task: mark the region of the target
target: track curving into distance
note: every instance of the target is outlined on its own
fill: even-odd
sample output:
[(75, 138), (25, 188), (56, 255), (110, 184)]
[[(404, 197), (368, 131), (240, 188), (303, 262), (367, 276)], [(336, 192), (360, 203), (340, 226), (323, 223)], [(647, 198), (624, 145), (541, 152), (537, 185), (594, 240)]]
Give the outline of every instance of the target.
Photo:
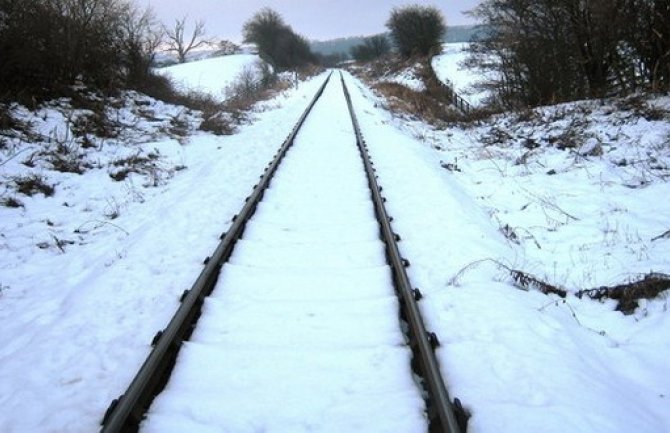
[(154, 348), (126, 392), (111, 405), (103, 421), (103, 433), (135, 431), (164, 433), (192, 431), (360, 432), (460, 432), (466, 428), (459, 403), (455, 414), (433, 353), (436, 337), (425, 330), (417, 304), (418, 292), (411, 288), (383, 200), (343, 77), (340, 85), (328, 76), (248, 199), (192, 288), (182, 296), (182, 304), (166, 329), (155, 337)]

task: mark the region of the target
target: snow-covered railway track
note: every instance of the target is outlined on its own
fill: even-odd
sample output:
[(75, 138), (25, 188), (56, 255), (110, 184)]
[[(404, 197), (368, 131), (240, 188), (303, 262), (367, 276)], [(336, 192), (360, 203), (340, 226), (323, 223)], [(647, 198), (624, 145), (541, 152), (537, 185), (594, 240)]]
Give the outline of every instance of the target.
[(419, 293), (411, 288), (383, 200), (344, 80), (341, 88), (328, 77), (271, 163), (212, 256), (206, 260), (205, 268), (193, 287), (183, 295), (182, 304), (166, 329), (156, 336), (154, 348), (126, 392), (111, 405), (103, 421), (103, 432), (225, 432), (382, 432), (461, 432), (465, 424), (459, 405), (452, 406), (433, 353), (436, 337), (426, 332), (417, 305)]

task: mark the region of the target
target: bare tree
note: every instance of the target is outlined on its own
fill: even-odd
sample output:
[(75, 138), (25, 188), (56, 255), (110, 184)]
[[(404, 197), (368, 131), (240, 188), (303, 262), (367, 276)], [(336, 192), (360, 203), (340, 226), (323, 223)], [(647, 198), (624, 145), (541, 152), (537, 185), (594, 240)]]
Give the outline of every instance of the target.
[(150, 76), (151, 72), (151, 66), (155, 57), (155, 52), (164, 39), (164, 31), (157, 21), (153, 10), (149, 7), (142, 11), (133, 5), (127, 9), (121, 28), (123, 32), (123, 47), (126, 70), (126, 84), (132, 87), (137, 86), (142, 86)]
[(626, 18), (629, 24), (624, 28), (627, 32), (626, 39), (634, 51), (640, 63), (639, 75), (643, 76), (654, 91), (670, 91), (670, 3), (666, 0), (624, 0), (626, 7)]
[(201, 46), (209, 41), (204, 38), (205, 34), (205, 24), (203, 20), (197, 21), (189, 39), (186, 39), (185, 29), (187, 17), (185, 16), (181, 19), (177, 19), (173, 28), (165, 28), (165, 32), (169, 46), (169, 51), (175, 52), (177, 54), (179, 63), (185, 63), (187, 55), (190, 51)]
[(362, 43), (351, 48), (350, 53), (355, 60), (361, 62), (365, 62), (373, 60), (388, 54), (391, 50), (391, 44), (385, 35), (381, 34), (366, 38)]

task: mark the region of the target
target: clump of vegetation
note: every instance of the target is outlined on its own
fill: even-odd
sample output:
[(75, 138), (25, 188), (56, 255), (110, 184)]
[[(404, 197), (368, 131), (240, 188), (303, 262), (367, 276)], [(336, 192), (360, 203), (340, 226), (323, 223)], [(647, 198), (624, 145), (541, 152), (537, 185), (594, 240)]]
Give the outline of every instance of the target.
[(156, 162), (160, 155), (156, 152), (151, 152), (145, 155), (138, 152), (134, 155), (119, 159), (112, 162), (110, 166), (115, 167), (108, 175), (115, 181), (123, 181), (128, 177), (130, 173), (145, 174), (143, 175), (155, 176), (157, 171)]
[(199, 127), (199, 130), (211, 133), (215, 135), (231, 135), (234, 131), (233, 121), (232, 116), (228, 113), (222, 112), (218, 112), (204, 118)]
[(54, 170), (65, 173), (83, 174), (87, 169), (92, 167), (77, 150), (71, 148), (67, 149), (63, 146), (59, 145), (55, 150), (44, 153), (48, 162), (50, 162)]
[[(616, 310), (628, 315), (633, 314), (638, 307), (640, 299), (655, 299), (664, 292), (670, 290), (670, 275), (651, 272), (634, 281), (613, 286), (604, 286), (592, 289), (582, 289), (573, 294), (578, 298), (588, 297), (595, 300), (612, 299), (617, 301)], [(522, 270), (514, 269), (497, 260), (485, 259), (471, 263), (463, 268), (450, 280), (449, 284), (456, 285), (463, 274), (484, 263), (490, 262), (508, 274), (515, 286), (523, 290), (536, 290), (547, 295), (553, 294), (563, 298), (567, 298), (568, 292), (565, 288), (550, 283), (536, 276)]]
[(0, 103), (0, 130), (10, 130), (15, 129), (19, 126), (17, 121), (13, 117), (10, 112), (10, 111), (6, 105)]
[(103, 110), (80, 115), (74, 119), (71, 125), (72, 132), (78, 137), (94, 136), (102, 138), (116, 138), (119, 134), (118, 125), (111, 121), (104, 110)]
[(617, 108), (623, 111), (631, 111), (636, 118), (643, 118), (648, 121), (661, 121), (670, 118), (670, 112), (662, 108), (651, 105), (643, 95), (634, 95), (627, 98), (617, 100), (616, 102)]
[(5, 197), (0, 200), (0, 204), (3, 206), (10, 208), (20, 208), (24, 207), (24, 205), (20, 200), (15, 197)]
[(445, 123), (455, 122), (461, 120), (461, 115), (442, 100), (425, 91), (417, 91), (397, 83), (383, 81), (373, 84), (373, 88), (384, 96), (387, 101), (387, 108), (394, 112), (415, 117), (417, 116), (423, 120), (434, 125), (439, 126)]
[(608, 287), (601, 287), (594, 289), (582, 290), (575, 295), (580, 298), (584, 296), (597, 300), (608, 299), (613, 299), (618, 301), (616, 310), (628, 315), (633, 314), (639, 305), (638, 301), (641, 299), (653, 299), (659, 296), (660, 293), (670, 289), (670, 275), (655, 273), (651, 273), (644, 276), (639, 280), (624, 284)]
[(244, 42), (256, 45), (262, 58), (279, 71), (300, 68), (316, 62), (316, 57), (311, 51), (308, 41), (302, 36), (295, 33), (291, 27), (285, 23), (281, 15), (270, 8), (265, 8), (257, 12), (243, 27)]
[(38, 193), (42, 193), (45, 197), (51, 197), (55, 192), (54, 186), (47, 183), (46, 179), (40, 175), (34, 174), (32, 175), (27, 175), (15, 177), (12, 181), (15, 187), (17, 192), (28, 196), (32, 196)]
[(446, 29), (444, 19), (439, 9), (431, 6), (412, 5), (393, 9), (386, 25), (390, 32), (391, 36), (400, 55), (406, 58), (414, 56), (426, 56), (434, 52), (439, 52)]
[(175, 115), (170, 118), (170, 124), (168, 128), (168, 132), (173, 136), (180, 137), (184, 137), (188, 135), (190, 127), (189, 120), (185, 117), (183, 112)]

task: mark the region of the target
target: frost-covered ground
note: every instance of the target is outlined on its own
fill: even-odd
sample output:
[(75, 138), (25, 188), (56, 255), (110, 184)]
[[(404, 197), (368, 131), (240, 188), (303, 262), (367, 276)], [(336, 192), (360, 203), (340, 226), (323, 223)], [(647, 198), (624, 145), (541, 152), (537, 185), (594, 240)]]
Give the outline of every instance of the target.
[(653, 300), (642, 300), (632, 316), (615, 311), (616, 302), (543, 295), (532, 286), (514, 281), (509, 270), (519, 270), (574, 293), (578, 290), (629, 282), (648, 272), (670, 273), (669, 204), (670, 148), (670, 100), (665, 98), (628, 102), (584, 102), (497, 117), (476, 127), (455, 126), (439, 131), (374, 109), (384, 103), (358, 82), (352, 95), (386, 195), (396, 231), (402, 235), (401, 251), (411, 261), (410, 278), (426, 295), (421, 304), (430, 328), (438, 333), (443, 345), (438, 352), (451, 393), (472, 410), (469, 432), (519, 431), (662, 432), (670, 430), (668, 399), (670, 395), (670, 319), (667, 292)]
[(156, 69), (157, 73), (169, 77), (175, 84), (177, 89), (184, 92), (192, 91), (210, 94), (221, 101), (226, 99), (226, 88), (235, 82), (243, 73), (247, 73), (254, 77), (260, 76), (260, 56), (253, 54), (237, 54), (210, 58)]

